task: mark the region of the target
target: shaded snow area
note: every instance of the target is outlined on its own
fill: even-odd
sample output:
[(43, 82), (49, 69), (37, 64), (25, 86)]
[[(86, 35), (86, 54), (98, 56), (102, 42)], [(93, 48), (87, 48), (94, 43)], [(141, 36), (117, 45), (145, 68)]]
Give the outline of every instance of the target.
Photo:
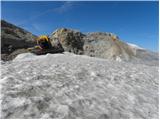
[(2, 63), (1, 67), (2, 71), (1, 76), (1, 118), (71, 118), (109, 118), (158, 118), (158, 67), (121, 62), (112, 61), (84, 56), (73, 55), (69, 53), (59, 54), (49, 54), (40, 56), (36, 56), (29, 53), (19, 55), (14, 61), (10, 62)]

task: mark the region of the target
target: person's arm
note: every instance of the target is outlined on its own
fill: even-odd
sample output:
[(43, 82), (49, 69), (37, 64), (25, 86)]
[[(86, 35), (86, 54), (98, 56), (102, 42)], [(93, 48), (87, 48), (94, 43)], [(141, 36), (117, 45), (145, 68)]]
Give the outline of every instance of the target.
[(43, 49), (38, 45), (33, 47), (36, 49)]

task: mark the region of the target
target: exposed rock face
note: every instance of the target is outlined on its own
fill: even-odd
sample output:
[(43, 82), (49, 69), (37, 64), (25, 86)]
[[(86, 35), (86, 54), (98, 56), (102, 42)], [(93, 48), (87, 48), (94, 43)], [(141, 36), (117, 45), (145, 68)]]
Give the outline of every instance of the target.
[(63, 28), (57, 30), (51, 35), (51, 39), (54, 44), (54, 38), (58, 38), (64, 49), (66, 51), (72, 52), (78, 54), (84, 54), (89, 56), (96, 57), (112, 59), (117, 59), (117, 57), (120, 57), (126, 60), (129, 60), (133, 55), (134, 57), (134, 53), (130, 47), (126, 44), (119, 40), (118, 36), (115, 35), (111, 33), (92, 33), (85, 35), (80, 32), (78, 32), (74, 30)]
[(55, 39), (57, 39), (58, 38), (62, 46), (65, 51), (72, 52), (76, 54), (82, 54), (83, 50), (83, 46), (84, 42), (82, 38), (85, 36), (85, 35), (80, 32), (73, 30), (64, 28), (60, 28), (62, 29), (59, 29), (52, 33), (50, 39), (51, 37), (52, 44), (54, 44)]
[(103, 58), (112, 60), (123, 61), (121, 60), (136, 62), (141, 63), (145, 62), (146, 64), (157, 65), (158, 63), (158, 58), (159, 60), (158, 54), (149, 51), (141, 48), (132, 46), (120, 40), (118, 36), (112, 33), (96, 32), (92, 33), (84, 34), (75, 30), (68, 29), (64, 28), (61, 28), (52, 33), (50, 37), (52, 41), (53, 45), (55, 40), (55, 39), (59, 39), (60, 43), (64, 49), (64, 51), (67, 51), (72, 52), (76, 54), (83, 54), (88, 56), (95, 57)]
[(84, 39), (85, 43), (83, 47), (86, 55), (97, 57), (104, 58), (113, 59), (115, 60), (119, 58), (126, 60), (127, 60), (131, 59), (134, 55), (134, 53), (132, 49), (126, 44), (123, 42), (119, 40), (118, 36), (115, 35), (111, 33), (91, 33), (84, 37)]
[(116, 60), (118, 59), (129, 60), (133, 57), (135, 56), (134, 48), (133, 50), (130, 46), (123, 42), (119, 40), (119, 37), (111, 33), (103, 33), (99, 32), (91, 33), (84, 35), (84, 34), (71, 29), (61, 28), (52, 33), (51, 38), (51, 39), (54, 44), (54, 39), (57, 38), (58, 38), (64, 49), (66, 51), (72, 52), (78, 54), (84, 54), (89, 56), (96, 57), (104, 58)]
[(27, 48), (33, 46), (35, 44), (35, 40), (36, 36), (29, 32), (21, 28), (7, 22), (3, 20), (1, 20), (1, 50), (2, 54), (8, 54), (12, 52), (17, 49)]

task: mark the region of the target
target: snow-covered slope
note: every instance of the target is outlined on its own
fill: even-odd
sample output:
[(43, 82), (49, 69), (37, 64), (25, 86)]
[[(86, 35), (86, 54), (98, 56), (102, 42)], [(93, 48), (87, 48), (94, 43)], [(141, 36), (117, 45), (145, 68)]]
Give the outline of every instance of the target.
[(140, 47), (137, 45), (130, 43), (126, 43), (131, 47), (137, 49), (143, 49), (145, 48)]
[(149, 118), (158, 118), (158, 67), (121, 62), (112, 61), (84, 56), (80, 56), (69, 53), (59, 54), (49, 54), (40, 56), (36, 56), (29, 53), (19, 55), (16, 59), (11, 62), (3, 63), (1, 67), (2, 71), (1, 78), (1, 105), (1, 118)]

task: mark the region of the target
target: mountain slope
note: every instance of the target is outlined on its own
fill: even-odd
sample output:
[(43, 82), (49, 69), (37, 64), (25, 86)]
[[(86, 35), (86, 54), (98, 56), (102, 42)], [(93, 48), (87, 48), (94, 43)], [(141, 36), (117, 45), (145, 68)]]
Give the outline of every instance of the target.
[(119, 37), (111, 33), (101, 33), (97, 32), (95, 33), (91, 33), (87, 35), (84, 39), (85, 41), (84, 50), (86, 51), (85, 53), (86, 55), (98, 57), (103, 58), (117, 60), (115, 59), (119, 58), (123, 60), (129, 60), (133, 58), (134, 56), (135, 55), (133, 50), (128, 45), (121, 41), (120, 41)]
[[(158, 65), (159, 59), (158, 53), (152, 52), (138, 47), (132, 44), (129, 44), (124, 42), (116, 35), (112, 33), (96, 32), (92, 33), (84, 34), (76, 30), (64, 28), (60, 28), (53, 32), (50, 36), (53, 45), (54, 47), (57, 42), (57, 38), (58, 39), (60, 44), (59, 43), (61, 49), (61, 45), (65, 51), (88, 56), (102, 58), (112, 60), (123, 61), (127, 61), (131, 62), (136, 63), (151, 65)], [(11, 60), (15, 58), (18, 54), (28, 52), (26, 48), (33, 46), (36, 44), (34, 38), (35, 40), (36, 36), (25, 30), (7, 22), (3, 20), (1, 20), (1, 54), (2, 60)]]
[(21, 28), (14, 25), (3, 20), (1, 20), (1, 49), (2, 47), (1, 52), (3, 54), (7, 54), (12, 52), (17, 49), (26, 48), (33, 46), (35, 44), (35, 40), (36, 36), (29, 32)]
[(40, 56), (36, 56), (29, 53), (19, 55), (11, 62), (2, 63), (1, 85), (2, 89), (1, 94), (2, 108), (2, 114), (1, 118), (71, 118), (118, 118), (149, 118), (147, 119), (158, 118), (158, 66), (149, 66), (142, 64), (131, 64), (133, 63), (111, 61), (103, 59), (72, 54), (66, 52), (63, 54), (49, 54)]
[(66, 51), (71, 52), (77, 54), (81, 54), (93, 57), (105, 58), (106, 59), (121, 61), (131, 61), (134, 63), (144, 63), (150, 65), (158, 65), (158, 63), (159, 57), (157, 53), (151, 52), (135, 45), (126, 43), (121, 40), (120, 39), (119, 37), (112, 33), (95, 32), (93, 33), (84, 34), (76, 30), (64, 28), (60, 28), (53, 32), (50, 37), (52, 42), (54, 43), (54, 39), (59, 39), (62, 46), (65, 50)]

